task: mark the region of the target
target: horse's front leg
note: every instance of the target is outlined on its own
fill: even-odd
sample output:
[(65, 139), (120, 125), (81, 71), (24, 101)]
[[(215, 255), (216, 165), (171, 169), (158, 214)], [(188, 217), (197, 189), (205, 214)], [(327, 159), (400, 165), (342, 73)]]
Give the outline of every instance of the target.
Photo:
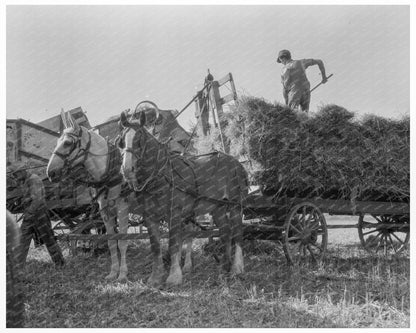
[(173, 210), (170, 220), (169, 231), (169, 251), (171, 259), (169, 275), (165, 283), (169, 286), (176, 286), (181, 284), (183, 276), (180, 264), (181, 259), (182, 241), (182, 215), (180, 209), (177, 208)]
[(164, 269), (163, 264), (161, 246), (160, 242), (159, 219), (154, 215), (153, 214), (145, 216), (144, 224), (148, 230), (150, 241), (151, 249), (153, 260), (152, 268), (152, 272), (147, 282), (149, 285), (157, 287), (161, 285), (164, 273)]
[[(129, 206), (126, 198), (120, 198), (117, 208), (118, 210), (117, 212), (119, 224), (119, 234), (127, 234), (129, 225), (128, 220)], [(118, 246), (120, 253), (120, 263), (118, 281), (122, 282), (126, 282), (127, 280), (128, 269), (127, 265), (126, 256), (128, 245), (128, 240), (118, 240)]]
[(224, 206), (220, 206), (213, 212), (213, 216), (216, 224), (219, 227), (220, 237), (223, 247), (224, 254), (223, 256), (222, 263), (223, 269), (227, 272), (229, 272), (231, 268), (232, 245), (231, 242), (232, 241), (231, 234), (231, 228), (229, 220), (229, 215), (226, 211), (226, 209)]
[(183, 273), (187, 273), (192, 271), (192, 247), (193, 239), (191, 235), (195, 228), (194, 226), (189, 223), (184, 228), (184, 234), (185, 254), (185, 259), (183, 269)]
[[(117, 278), (119, 270), (119, 264), (117, 244), (117, 240), (108, 240), (108, 246), (110, 251), (111, 263), (111, 269), (109, 274), (105, 278), (108, 280), (112, 280)], [(110, 213), (110, 210), (108, 206), (103, 207), (102, 208), (100, 204), (101, 216), (105, 225), (107, 235), (111, 235), (115, 234), (116, 216), (112, 216)]]
[(237, 207), (233, 207), (230, 211), (230, 220), (232, 228), (232, 241), (234, 245), (234, 259), (232, 267), (232, 273), (236, 275), (244, 274), (244, 270), (243, 243), (243, 231), (242, 214), (241, 210)]

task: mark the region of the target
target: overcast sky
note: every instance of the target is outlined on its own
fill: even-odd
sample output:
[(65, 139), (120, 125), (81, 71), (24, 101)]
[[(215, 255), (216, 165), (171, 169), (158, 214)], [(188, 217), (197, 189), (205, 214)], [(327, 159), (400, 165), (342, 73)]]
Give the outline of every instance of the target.
[[(86, 111), (92, 125), (96, 125), (145, 99), (150, 99), (163, 109), (182, 109), (201, 87), (208, 68), (217, 80), (229, 72), (233, 74), (238, 94), (253, 95), (271, 101), (283, 102), (280, 78), (281, 65), (275, 62), (279, 49), (289, 49), (294, 59), (308, 58), (323, 59), (328, 74), (335, 74), (327, 83), (312, 93), (311, 112), (324, 104), (335, 103), (359, 114), (372, 113), (383, 116), (396, 118), (409, 113), (410, 32), (408, 6), (276, 6), (7, 6), (6, 11), (7, 118), (21, 118), (37, 122), (58, 114), (62, 107), (66, 110), (80, 106)], [(179, 120), (186, 128), (193, 119), (194, 107), (192, 104)], [(317, 66), (307, 70), (312, 87), (321, 80)]]

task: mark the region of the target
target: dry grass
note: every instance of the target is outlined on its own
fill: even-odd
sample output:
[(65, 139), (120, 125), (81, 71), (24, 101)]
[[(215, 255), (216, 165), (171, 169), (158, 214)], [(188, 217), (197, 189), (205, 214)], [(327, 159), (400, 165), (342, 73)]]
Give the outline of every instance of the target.
[[(249, 161), (245, 166), (253, 183), (264, 187), (264, 192), (270, 195), (308, 198), (319, 197), (337, 199), (351, 199), (365, 201), (403, 201), (408, 202), (410, 194), (410, 120), (407, 116), (399, 120), (385, 118), (370, 114), (363, 117), (357, 117), (354, 113), (338, 105), (330, 104), (322, 106), (317, 112), (308, 114), (293, 110), (282, 104), (268, 102), (262, 98), (243, 96), (239, 98), (238, 109), (224, 114), (223, 125), (224, 136), (229, 142), (230, 154), (240, 160)], [(219, 132), (214, 130), (210, 136), (196, 139), (195, 145), (201, 153), (220, 148)]]
[[(63, 269), (55, 270), (44, 248), (31, 250), (25, 272), (26, 310), (26, 327), (234, 327), (410, 327), (410, 268), (408, 255), (393, 257), (370, 256), (360, 248), (356, 229), (331, 230), (328, 257), (319, 265), (309, 264), (289, 269), (278, 243), (262, 241), (246, 242), (246, 273), (243, 278), (233, 278), (222, 274), (211, 253), (204, 251), (205, 240), (197, 240), (194, 245), (194, 272), (186, 276), (181, 287), (167, 290), (150, 288), (143, 282), (150, 274), (149, 246), (146, 241), (132, 242), (128, 250), (129, 282), (123, 284), (103, 280), (109, 269), (110, 260), (108, 254), (97, 256), (83, 254), (76, 257), (67, 256), (67, 264)], [(344, 242), (350, 236), (351, 242)]]

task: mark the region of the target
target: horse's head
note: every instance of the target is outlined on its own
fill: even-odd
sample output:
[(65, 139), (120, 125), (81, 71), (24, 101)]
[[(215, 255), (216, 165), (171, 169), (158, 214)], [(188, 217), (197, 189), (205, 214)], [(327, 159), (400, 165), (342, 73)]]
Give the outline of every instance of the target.
[(137, 180), (138, 165), (143, 157), (143, 153), (146, 148), (145, 139), (150, 136), (145, 127), (149, 125), (149, 110), (147, 109), (138, 109), (139, 106), (144, 103), (148, 103), (154, 106), (154, 115), (150, 116), (154, 123), (156, 122), (159, 116), (159, 110), (154, 103), (147, 101), (143, 101), (137, 105), (133, 114), (128, 120), (128, 115), (126, 112), (122, 112), (120, 116), (120, 124), (123, 130), (120, 138), (118, 142), (118, 145), (122, 155), (122, 161), (121, 172), (124, 178), (133, 188), (137, 189), (138, 185)]
[(46, 172), (49, 179), (53, 182), (59, 181), (63, 175), (76, 165), (80, 163), (85, 153), (82, 142), (83, 140), (83, 132), (82, 128), (75, 120), (70, 113), (65, 114), (62, 110), (61, 115), (63, 122), (65, 128), (60, 138), (58, 139), (57, 144), (49, 160)]

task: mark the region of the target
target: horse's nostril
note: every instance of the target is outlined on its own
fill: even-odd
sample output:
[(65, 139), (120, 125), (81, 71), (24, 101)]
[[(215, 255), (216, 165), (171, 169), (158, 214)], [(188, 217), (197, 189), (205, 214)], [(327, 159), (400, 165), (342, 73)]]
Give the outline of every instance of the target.
[(58, 177), (59, 176), (55, 170), (49, 170), (47, 173), (48, 178), (52, 181), (56, 180)]

